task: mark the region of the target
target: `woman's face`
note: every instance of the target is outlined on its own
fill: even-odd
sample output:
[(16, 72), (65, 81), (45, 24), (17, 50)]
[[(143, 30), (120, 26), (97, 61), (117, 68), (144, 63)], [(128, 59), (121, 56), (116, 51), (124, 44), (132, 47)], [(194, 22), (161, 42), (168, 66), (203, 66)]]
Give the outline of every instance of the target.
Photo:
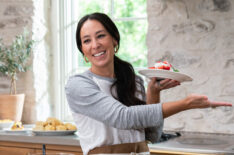
[(96, 20), (87, 20), (83, 25), (80, 31), (81, 43), (82, 47), (81, 48), (84, 54), (92, 64), (91, 69), (97, 70), (99, 68), (108, 67), (112, 65), (113, 65), (114, 57), (114, 46), (116, 45), (116, 41), (114, 39), (100, 22)]

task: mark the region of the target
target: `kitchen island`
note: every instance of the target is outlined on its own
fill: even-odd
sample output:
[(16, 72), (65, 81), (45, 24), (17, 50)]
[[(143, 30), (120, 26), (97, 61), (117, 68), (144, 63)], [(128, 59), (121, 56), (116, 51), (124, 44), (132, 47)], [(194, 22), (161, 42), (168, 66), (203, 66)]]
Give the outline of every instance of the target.
[[(62, 136), (37, 136), (30, 132), (20, 133), (8, 133), (4, 131), (0, 131), (0, 155), (17, 155), (33, 153), (42, 153), (44, 150), (48, 153), (59, 153), (57, 152), (70, 153), (76, 155), (82, 155), (82, 150), (81, 150), (78, 136), (76, 134), (72, 135)], [(202, 148), (196, 148), (183, 147), (187, 145), (178, 145), (178, 143), (171, 143), (177, 139), (185, 138), (183, 136), (182, 137), (173, 139), (166, 142), (159, 143), (155, 144), (149, 144), (151, 154), (159, 154), (164, 155), (168, 154), (187, 155), (196, 155), (201, 154), (199, 155), (212, 154), (234, 154), (234, 152), (225, 150), (221, 151), (213, 151), (208, 149)], [(186, 139), (183, 140), (186, 142)]]

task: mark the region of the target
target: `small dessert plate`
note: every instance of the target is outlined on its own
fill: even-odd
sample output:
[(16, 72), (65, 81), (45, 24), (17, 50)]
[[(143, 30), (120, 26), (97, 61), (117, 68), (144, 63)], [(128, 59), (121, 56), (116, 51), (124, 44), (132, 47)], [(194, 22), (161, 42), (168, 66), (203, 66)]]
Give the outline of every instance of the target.
[(31, 129), (27, 129), (17, 130), (13, 130), (10, 128), (4, 128), (3, 131), (7, 133), (15, 134), (19, 134), (31, 132)]
[(142, 69), (138, 71), (140, 74), (145, 76), (149, 78), (156, 77), (162, 79), (162, 78), (165, 79), (171, 79), (181, 82), (192, 81), (193, 79), (189, 76), (185, 74), (179, 72), (175, 72), (167, 70), (155, 69)]

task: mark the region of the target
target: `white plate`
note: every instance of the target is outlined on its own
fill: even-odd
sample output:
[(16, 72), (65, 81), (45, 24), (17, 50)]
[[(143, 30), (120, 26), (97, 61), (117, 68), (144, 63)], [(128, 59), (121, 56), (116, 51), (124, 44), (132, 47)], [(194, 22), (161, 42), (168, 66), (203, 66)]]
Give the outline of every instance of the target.
[(143, 70), (139, 70), (139, 73), (149, 78), (155, 77), (162, 78), (166, 78), (175, 80), (181, 82), (190, 81), (194, 80), (191, 77), (185, 74), (178, 72), (173, 72), (168, 70), (152, 69), (141, 69)]
[(33, 130), (32, 132), (37, 135), (42, 136), (60, 136), (71, 135), (75, 133), (77, 131), (75, 130), (60, 131), (35, 131)]
[(11, 128), (4, 128), (3, 131), (7, 133), (18, 134), (26, 133), (31, 131), (31, 129), (27, 129), (17, 130), (11, 130)]
[(13, 120), (12, 122), (1, 122), (0, 125), (0, 129), (9, 128), (14, 124)]

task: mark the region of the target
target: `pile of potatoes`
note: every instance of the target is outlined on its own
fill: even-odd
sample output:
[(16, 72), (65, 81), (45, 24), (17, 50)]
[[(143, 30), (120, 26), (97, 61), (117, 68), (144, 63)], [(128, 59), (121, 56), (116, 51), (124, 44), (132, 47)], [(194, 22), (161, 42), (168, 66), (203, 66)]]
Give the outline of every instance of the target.
[(50, 117), (45, 121), (37, 121), (34, 128), (32, 129), (35, 131), (59, 131), (74, 130), (72, 131), (77, 130), (76, 126), (70, 123), (64, 123), (56, 118)]

